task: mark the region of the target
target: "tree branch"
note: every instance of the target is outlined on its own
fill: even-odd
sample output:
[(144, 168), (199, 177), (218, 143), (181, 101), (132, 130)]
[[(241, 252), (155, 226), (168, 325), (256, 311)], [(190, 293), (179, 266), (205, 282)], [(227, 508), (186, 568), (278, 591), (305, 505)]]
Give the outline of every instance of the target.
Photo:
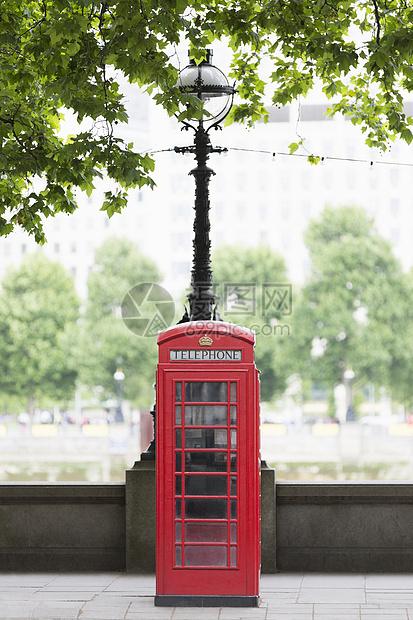
[(381, 27), (380, 16), (378, 7), (377, 0), (372, 0), (374, 6), (374, 10), (377, 28), (376, 35), (376, 39), (377, 45), (380, 45), (380, 39)]

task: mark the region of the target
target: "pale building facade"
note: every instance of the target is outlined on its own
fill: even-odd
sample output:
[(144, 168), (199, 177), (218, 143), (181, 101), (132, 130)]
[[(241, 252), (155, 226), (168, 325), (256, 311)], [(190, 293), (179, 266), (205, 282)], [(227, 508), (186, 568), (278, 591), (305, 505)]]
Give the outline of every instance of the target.
[[(356, 205), (363, 207), (375, 218), (379, 232), (394, 244), (394, 250), (406, 270), (413, 264), (411, 241), (413, 234), (413, 165), (412, 148), (397, 142), (388, 153), (381, 155), (366, 147), (361, 130), (342, 118), (329, 119), (324, 115), (325, 103), (308, 103), (304, 100), (300, 105), (292, 105), (280, 110), (271, 108), (269, 124), (260, 123), (253, 129), (233, 125), (211, 133), (212, 144), (229, 148), (227, 155), (211, 155), (210, 164), (216, 173), (211, 182), (211, 236), (213, 248), (222, 243), (245, 245), (267, 244), (285, 258), (289, 279), (295, 284), (301, 284), (309, 272), (309, 261), (302, 234), (310, 221), (326, 206)], [(78, 196), (79, 210), (71, 216), (62, 215), (46, 221), (45, 229), (48, 242), (41, 250), (27, 234), (18, 231), (0, 241), (0, 280), (10, 265), (18, 265), (25, 253), (42, 251), (49, 257), (60, 261), (74, 277), (79, 294), (85, 299), (87, 292), (87, 277), (93, 266), (94, 251), (109, 236), (127, 236), (136, 242), (142, 251), (156, 261), (164, 275), (164, 284), (178, 300), (189, 284), (192, 256), (194, 181), (189, 172), (194, 166), (194, 159), (166, 150), (193, 143), (191, 132), (182, 132), (178, 124), (134, 87), (127, 86), (131, 123), (123, 130), (140, 152), (155, 151), (155, 189), (131, 190), (129, 204), (122, 214), (116, 214), (110, 219), (100, 210), (108, 183), (102, 182), (89, 199), (84, 193)], [(305, 138), (305, 149), (297, 153), (324, 156), (324, 162), (316, 166), (309, 164), (305, 157), (287, 155), (289, 143), (299, 141), (298, 134)]]

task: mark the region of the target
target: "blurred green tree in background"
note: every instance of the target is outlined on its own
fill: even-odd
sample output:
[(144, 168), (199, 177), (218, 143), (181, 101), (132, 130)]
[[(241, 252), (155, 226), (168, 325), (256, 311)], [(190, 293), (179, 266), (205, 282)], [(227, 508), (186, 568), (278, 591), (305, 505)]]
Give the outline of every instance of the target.
[(78, 335), (78, 357), (79, 379), (82, 384), (91, 388), (100, 385), (103, 389), (102, 396), (111, 397), (115, 392), (114, 372), (120, 367), (125, 375), (123, 385), (125, 398), (141, 406), (149, 407), (154, 398), (152, 386), (155, 380), (157, 357), (156, 337), (141, 337), (128, 330), (121, 318), (121, 303), (127, 292), (136, 284), (161, 282), (162, 277), (156, 264), (141, 253), (135, 243), (125, 238), (109, 238), (95, 252), (95, 266), (88, 278), (88, 298), (84, 314), (80, 323)]
[(353, 369), (358, 386), (370, 383), (380, 386), (388, 386), (402, 394), (407, 377), (401, 370), (412, 357), (413, 327), (413, 296), (412, 277), (404, 274), (400, 263), (394, 254), (390, 243), (378, 234), (372, 219), (362, 209), (355, 207), (343, 207), (338, 209), (326, 208), (319, 217), (310, 222), (305, 238), (312, 264), (311, 275), (302, 290), (293, 316), (292, 335), (288, 345), (292, 368), (302, 376), (323, 382), (327, 387), (345, 383), (345, 370)]
[[(285, 262), (282, 256), (272, 251), (268, 246), (244, 247), (237, 245), (223, 245), (217, 247), (213, 253), (212, 262), (214, 284), (219, 294), (218, 305), (221, 316), (225, 320), (243, 325), (256, 331), (256, 364), (260, 371), (261, 399), (269, 402), (284, 391), (288, 372), (284, 359), (284, 342), (288, 336), (288, 331), (277, 329), (285, 323), (282, 310), (277, 303), (266, 305), (264, 297), (264, 285), (289, 285), (286, 273)], [(237, 306), (241, 310), (237, 313), (233, 311)]]
[(79, 302), (72, 278), (59, 263), (51, 261), (40, 253), (33, 255), (26, 255), (20, 267), (11, 267), (3, 280), (0, 295), (0, 392), (7, 395), (26, 399), (29, 414), (33, 416), (36, 401), (40, 401), (46, 397), (59, 401), (72, 398), (77, 374), (73, 337), (79, 313)]

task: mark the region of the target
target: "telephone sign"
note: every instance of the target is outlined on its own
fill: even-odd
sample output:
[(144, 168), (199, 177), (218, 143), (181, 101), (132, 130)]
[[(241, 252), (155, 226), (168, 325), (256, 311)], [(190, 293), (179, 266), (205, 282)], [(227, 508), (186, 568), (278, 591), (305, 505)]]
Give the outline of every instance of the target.
[(254, 335), (250, 330), (229, 323), (208, 321), (182, 324), (163, 331), (158, 335), (159, 359), (157, 374), (156, 519), (157, 525), (155, 605), (162, 606), (257, 606), (259, 601), (260, 533), (259, 407), (259, 383), (254, 361)]

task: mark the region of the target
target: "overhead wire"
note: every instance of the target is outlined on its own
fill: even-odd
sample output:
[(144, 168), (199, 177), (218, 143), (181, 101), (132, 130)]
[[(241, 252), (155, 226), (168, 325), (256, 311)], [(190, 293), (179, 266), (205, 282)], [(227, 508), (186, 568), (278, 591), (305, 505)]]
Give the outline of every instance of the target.
[[(235, 151), (252, 153), (265, 154), (271, 155), (273, 157), (293, 157), (317, 160), (319, 163), (323, 163), (327, 161), (336, 161), (367, 164), (373, 167), (375, 165), (383, 165), (409, 167), (413, 167), (413, 163), (394, 161), (379, 160), (363, 159), (357, 158), (319, 155), (306, 153), (293, 153), (273, 151), (258, 149), (254, 149), (234, 147), (228, 147), (226, 151)], [(144, 152), (151, 155), (166, 152), (173, 152), (175, 148), (164, 149), (151, 151), (146, 151)]]

